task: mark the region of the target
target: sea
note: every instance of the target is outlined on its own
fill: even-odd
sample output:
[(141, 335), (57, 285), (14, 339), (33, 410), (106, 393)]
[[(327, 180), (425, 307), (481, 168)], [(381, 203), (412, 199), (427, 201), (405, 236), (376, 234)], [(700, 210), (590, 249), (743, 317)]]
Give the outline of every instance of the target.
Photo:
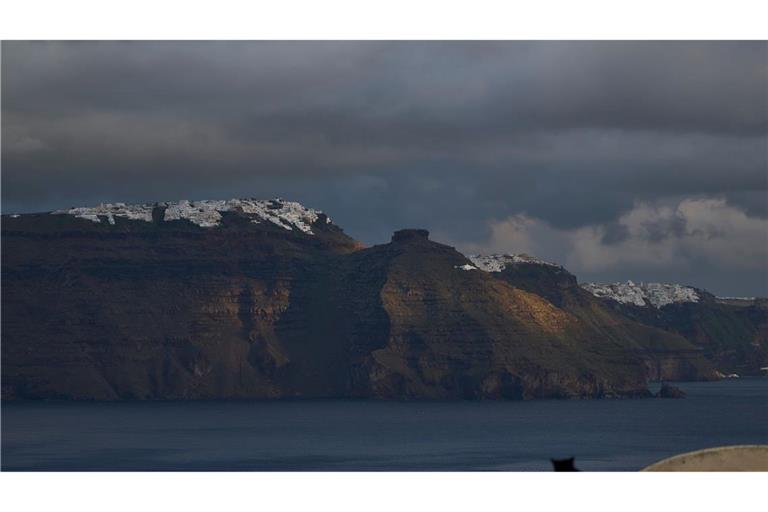
[(109, 402), (2, 402), (0, 465), (4, 471), (551, 471), (551, 459), (574, 457), (577, 469), (595, 471), (635, 471), (664, 458), (684, 452), (716, 446), (740, 444), (768, 444), (768, 378), (757, 377), (693, 383), (674, 383), (688, 394), (685, 399), (532, 400), (528, 401), (419, 401), (395, 402), (363, 400)]

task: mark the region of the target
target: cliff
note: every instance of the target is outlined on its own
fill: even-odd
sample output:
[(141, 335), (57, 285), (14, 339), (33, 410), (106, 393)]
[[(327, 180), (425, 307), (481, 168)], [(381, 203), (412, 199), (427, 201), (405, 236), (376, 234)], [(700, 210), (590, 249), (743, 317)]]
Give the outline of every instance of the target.
[(491, 275), (516, 287), (538, 295), (575, 317), (586, 328), (592, 330), (594, 336), (623, 346), (625, 351), (633, 353), (645, 366), (651, 380), (706, 380), (715, 379), (716, 375), (703, 349), (678, 333), (667, 331), (626, 316), (578, 285), (577, 278), (560, 265), (541, 261), (526, 255), (520, 256), (499, 255), (492, 257), (485, 256), (483, 264), (475, 255), (469, 258), (490, 270)]
[(565, 270), (542, 274), (529, 263), (498, 274), (482, 271), (455, 249), (429, 240), (426, 230), (399, 230), (390, 243), (364, 249), (320, 212), (284, 201), (231, 200), (130, 206), (119, 204), (41, 214), (3, 216), (2, 305), (2, 398), (48, 398), (101, 400), (326, 397), (372, 397), (386, 399), (505, 398), (647, 396), (648, 378), (711, 378), (713, 370), (683, 337), (626, 319), (577, 286)]
[(625, 318), (684, 337), (693, 345), (700, 348), (705, 357), (723, 374), (761, 375), (761, 368), (768, 366), (768, 303), (765, 299), (719, 298), (704, 290), (675, 284), (647, 283), (638, 285), (630, 282), (607, 285), (586, 284), (585, 289), (596, 294), (604, 305)]

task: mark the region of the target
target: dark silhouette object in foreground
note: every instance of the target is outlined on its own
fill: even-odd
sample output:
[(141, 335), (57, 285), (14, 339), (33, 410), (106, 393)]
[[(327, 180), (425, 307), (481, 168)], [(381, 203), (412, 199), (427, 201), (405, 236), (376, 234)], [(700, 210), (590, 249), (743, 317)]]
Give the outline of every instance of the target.
[(685, 392), (678, 388), (674, 386), (664, 383), (666, 384), (662, 384), (661, 388), (655, 397), (664, 398), (685, 398), (686, 396)]
[(580, 471), (575, 467), (574, 462), (574, 456), (566, 459), (550, 459), (553, 466), (554, 471), (558, 472), (561, 471)]

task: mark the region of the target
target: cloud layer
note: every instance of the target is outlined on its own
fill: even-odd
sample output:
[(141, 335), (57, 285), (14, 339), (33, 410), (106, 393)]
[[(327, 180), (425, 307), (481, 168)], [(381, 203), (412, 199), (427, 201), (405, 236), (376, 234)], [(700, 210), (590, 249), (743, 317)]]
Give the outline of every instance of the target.
[[(687, 280), (726, 294), (768, 294), (765, 223), (768, 212), (768, 44), (761, 42), (207, 42), (100, 42), (44, 43), (5, 42), (2, 47), (2, 211), (34, 211), (112, 200), (138, 201), (282, 195), (325, 210), (352, 235), (370, 244), (386, 241), (392, 229), (420, 225), (460, 247), (517, 252), (525, 249), (525, 239), (509, 235), (518, 222), (552, 259), (566, 262), (593, 279), (633, 278)], [(698, 233), (711, 228), (722, 233), (705, 241)]]
[[(674, 205), (640, 203), (612, 223), (586, 226), (573, 229), (558, 229), (545, 221), (520, 214), (492, 224), (490, 241), (479, 244), (468, 244), (460, 248), (467, 252), (506, 251), (508, 247), (560, 262), (584, 280), (626, 280), (645, 281), (664, 280), (717, 289), (722, 274), (728, 275), (734, 290), (749, 288), (751, 282), (766, 276), (766, 263), (768, 259), (768, 219), (747, 216), (743, 210), (728, 205), (723, 199), (684, 199)], [(719, 269), (710, 275), (700, 272), (701, 268)]]

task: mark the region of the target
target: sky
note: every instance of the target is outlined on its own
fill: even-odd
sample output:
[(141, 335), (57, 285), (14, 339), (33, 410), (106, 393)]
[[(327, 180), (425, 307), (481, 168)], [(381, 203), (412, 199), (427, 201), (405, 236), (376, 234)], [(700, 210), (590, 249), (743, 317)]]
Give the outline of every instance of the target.
[(410, 227), (429, 228), (432, 238), (467, 253), (527, 253), (563, 264), (583, 281), (658, 281), (690, 284), (726, 296), (768, 296), (768, 42), (351, 42), (2, 42), (2, 212), (21, 213), (118, 201), (133, 202), (280, 196), (324, 211), (351, 236), (369, 245), (387, 242), (393, 230)]

